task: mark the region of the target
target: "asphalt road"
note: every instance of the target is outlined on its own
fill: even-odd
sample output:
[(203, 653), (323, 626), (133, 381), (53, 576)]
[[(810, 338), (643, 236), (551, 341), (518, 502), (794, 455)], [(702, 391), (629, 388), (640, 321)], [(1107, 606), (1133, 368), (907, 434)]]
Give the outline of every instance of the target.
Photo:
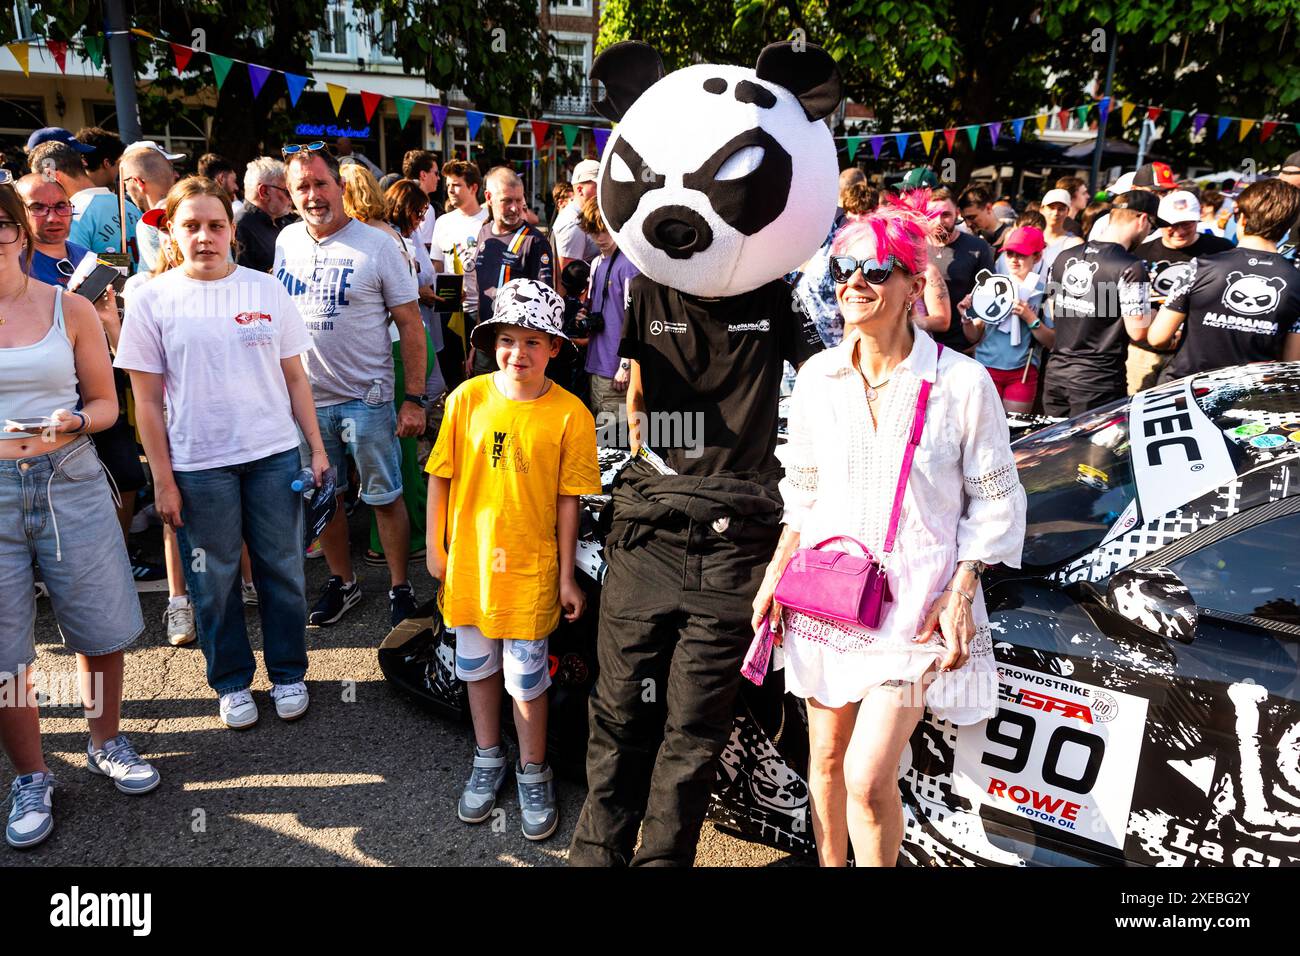
[[(356, 563), (365, 598), (339, 626), (308, 631), (310, 712), (292, 725), (276, 718), (261, 660), (260, 624), (254, 608), (246, 616), (260, 671), (252, 689), (262, 717), (256, 728), (236, 733), (217, 721), (217, 699), (205, 682), (203, 656), (196, 646), (170, 648), (162, 621), (166, 593), (141, 594), (146, 631), (127, 656), (122, 729), (163, 775), (159, 789), (139, 798), (120, 794), (106, 778), (93, 775), (85, 767), (86, 723), (78, 708), (43, 708), (41, 726), (46, 760), (56, 778), (54, 834), (41, 846), (21, 852), (0, 844), (0, 866), (73, 865), (100, 866), (451, 865), (562, 866), (584, 794), (581, 785), (560, 780), (561, 826), (552, 839), (536, 844), (522, 838), (512, 780), (503, 792), (504, 826), (466, 826), (455, 817), (455, 804), (471, 763), (472, 739), (469, 727), (431, 715), (387, 684), (378, 666), (376, 648), (388, 630), (387, 572)], [(787, 854), (735, 839), (706, 824), (696, 862), (702, 866), (762, 866), (795, 864)], [(36, 668), (68, 674), (75, 671), (75, 657), (63, 649), (48, 601), (38, 607)], [(308, 561), (309, 604), (329, 574), (323, 560)], [(429, 597), (429, 575), (417, 563), (411, 566), (418, 600)], [(6, 805), (13, 767), (0, 755)], [(354, 551), (364, 525), (359, 514), (353, 518)]]

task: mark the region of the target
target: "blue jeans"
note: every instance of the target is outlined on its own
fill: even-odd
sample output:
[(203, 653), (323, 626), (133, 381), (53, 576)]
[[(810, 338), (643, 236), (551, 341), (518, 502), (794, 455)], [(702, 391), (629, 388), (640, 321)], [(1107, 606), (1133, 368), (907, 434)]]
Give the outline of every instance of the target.
[(252, 564), (253, 581), (258, 591), (266, 669), (273, 684), (292, 684), (304, 679), (308, 663), (305, 639), (306, 615), (302, 498), (289, 487), (300, 467), (297, 448), (243, 464), (174, 474), (182, 499), (182, 525), (177, 531), (185, 577), (194, 608), (199, 643), (206, 659), (208, 684), (220, 695), (250, 687), (256, 667), (246, 630), (240, 587), (240, 546), (247, 540)]
[[(330, 462), (338, 470), (337, 489), (341, 496), (347, 491), (348, 470), (344, 458), (345, 451), (356, 461), (361, 486), (360, 499), (368, 505), (385, 505), (397, 501), (403, 494), (401, 449), (396, 434), (396, 408), (391, 400), (372, 406), (361, 399), (317, 407), (316, 412), (323, 445)], [(310, 465), (311, 451), (300, 431), (299, 455), (303, 468)]]

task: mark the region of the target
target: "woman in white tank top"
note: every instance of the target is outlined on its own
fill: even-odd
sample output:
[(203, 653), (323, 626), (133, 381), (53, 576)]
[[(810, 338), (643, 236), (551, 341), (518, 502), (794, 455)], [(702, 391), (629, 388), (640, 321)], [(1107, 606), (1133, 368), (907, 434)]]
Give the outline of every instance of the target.
[[(6, 172), (0, 174), (0, 420), (7, 423), (0, 435), (0, 676), (0, 740), (18, 775), (12, 786), (5, 840), (16, 848), (38, 844), (51, 833), (53, 779), (43, 759), (36, 691), (67, 697), (66, 690), (79, 683), (90, 729), (87, 758), (90, 771), (110, 777), (121, 792), (139, 794), (156, 788), (160, 777), (119, 731), (124, 653), (144, 628), (110, 486), (88, 435), (114, 424), (118, 411), (106, 338), (93, 306), (84, 299), (27, 277), (22, 263), (30, 259), (33, 243), (23, 207)], [(78, 676), (58, 671), (53, 658), (43, 666), (53, 670), (35, 672), (35, 568), (39, 568), (65, 645), (76, 653)]]

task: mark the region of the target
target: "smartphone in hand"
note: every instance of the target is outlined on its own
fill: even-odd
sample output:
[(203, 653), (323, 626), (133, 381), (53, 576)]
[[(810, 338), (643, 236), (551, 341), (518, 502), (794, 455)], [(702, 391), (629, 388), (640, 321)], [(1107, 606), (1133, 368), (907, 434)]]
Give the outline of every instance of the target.
[(47, 417), (42, 418), (18, 419), (6, 419), (5, 424), (6, 430), (35, 434), (39, 434), (56, 425), (54, 420)]

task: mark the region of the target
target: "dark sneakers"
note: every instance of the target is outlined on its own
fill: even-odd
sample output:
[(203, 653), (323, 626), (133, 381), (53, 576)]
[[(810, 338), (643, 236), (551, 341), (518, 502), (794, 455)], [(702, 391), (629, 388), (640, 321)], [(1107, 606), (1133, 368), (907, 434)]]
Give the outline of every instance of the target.
[(394, 587), (389, 591), (390, 603), (390, 625), (395, 627), (404, 620), (414, 616), (419, 609), (412, 589), (409, 583), (404, 583)]
[(361, 601), (362, 595), (358, 582), (354, 581), (351, 585), (345, 586), (341, 577), (336, 575), (330, 577), (320, 597), (308, 616), (308, 627), (320, 627), (332, 625), (337, 622), (353, 607)]

